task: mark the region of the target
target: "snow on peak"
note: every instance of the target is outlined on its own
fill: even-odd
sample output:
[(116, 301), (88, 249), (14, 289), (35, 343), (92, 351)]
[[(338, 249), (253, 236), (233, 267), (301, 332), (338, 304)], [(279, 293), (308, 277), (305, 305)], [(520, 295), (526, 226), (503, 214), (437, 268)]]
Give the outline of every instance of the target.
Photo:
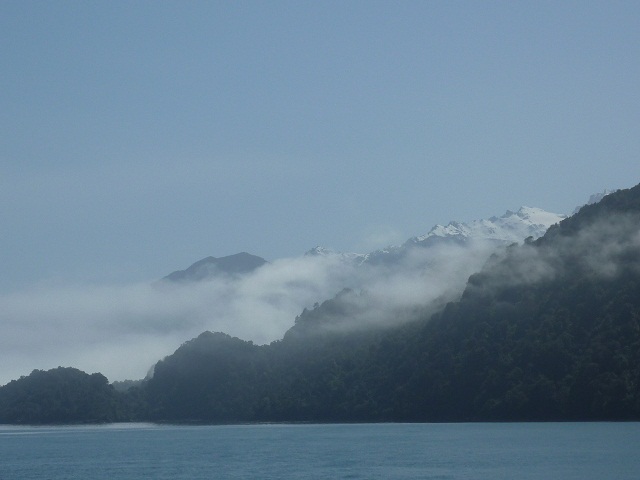
[(361, 254), (355, 253), (350, 253), (338, 252), (334, 250), (321, 246), (317, 246), (305, 252), (304, 256), (311, 257), (309, 256), (335, 257), (344, 261), (360, 263), (365, 256)]
[(332, 250), (325, 247), (321, 246), (318, 245), (304, 253), (304, 256), (326, 256), (334, 254), (336, 254), (336, 252)]
[(463, 222), (452, 221), (445, 225), (436, 225), (427, 234), (411, 238), (399, 246), (391, 246), (364, 255), (355, 253), (341, 253), (321, 246), (317, 246), (306, 252), (304, 256), (321, 256), (335, 258), (357, 265), (365, 263), (375, 263), (386, 262), (393, 258), (399, 258), (406, 254), (413, 247), (426, 247), (438, 245), (444, 243), (463, 244), (476, 241), (487, 241), (499, 244), (521, 243), (528, 237), (538, 238), (542, 236), (550, 226), (560, 222), (568, 216), (549, 212), (539, 208), (523, 206), (516, 211), (507, 210), (501, 217), (494, 216), (487, 219), (475, 220), (467, 223)]
[(412, 238), (409, 242), (414, 244), (427, 242), (431, 240), (449, 238), (464, 241), (474, 239), (481, 239), (505, 242), (520, 242), (531, 235), (535, 238), (542, 236), (550, 226), (561, 221), (566, 215), (557, 214), (545, 211), (541, 209), (523, 206), (516, 212), (508, 210), (500, 217), (492, 217), (488, 219), (476, 220), (468, 223), (458, 222), (450, 222), (447, 226), (437, 225), (424, 235)]

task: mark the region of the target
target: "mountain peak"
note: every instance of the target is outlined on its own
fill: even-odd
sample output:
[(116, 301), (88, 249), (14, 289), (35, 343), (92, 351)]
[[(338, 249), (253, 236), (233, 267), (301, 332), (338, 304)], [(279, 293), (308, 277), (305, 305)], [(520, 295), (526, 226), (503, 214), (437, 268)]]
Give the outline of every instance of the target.
[(307, 251), (304, 255), (306, 257), (319, 257), (334, 258), (339, 260), (345, 262), (357, 265), (363, 261), (365, 257), (365, 255), (357, 253), (352, 253), (338, 252), (334, 250), (321, 246), (317, 246)]
[(202, 259), (196, 262), (186, 269), (172, 272), (161, 280), (175, 282), (188, 282), (205, 280), (222, 275), (241, 275), (250, 273), (268, 262), (262, 258), (245, 252), (241, 252), (236, 254), (218, 258), (211, 256)]
[(539, 208), (523, 206), (516, 211), (507, 210), (505, 214), (500, 217), (493, 216), (488, 219), (475, 220), (468, 223), (452, 221), (445, 226), (441, 225), (434, 226), (427, 234), (410, 239), (407, 243), (414, 244), (421, 244), (430, 243), (434, 241), (447, 239), (459, 241), (478, 240), (490, 240), (508, 243), (515, 242), (520, 242), (525, 238), (532, 236), (536, 238), (542, 236), (550, 226), (563, 220), (567, 216), (548, 212)]
[(318, 245), (304, 253), (304, 256), (325, 256), (335, 254), (337, 253), (334, 250)]

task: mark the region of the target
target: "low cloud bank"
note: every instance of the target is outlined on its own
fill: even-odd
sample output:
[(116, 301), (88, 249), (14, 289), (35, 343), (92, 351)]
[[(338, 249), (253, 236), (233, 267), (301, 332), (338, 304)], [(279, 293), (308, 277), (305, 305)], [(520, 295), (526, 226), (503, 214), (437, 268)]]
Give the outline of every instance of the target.
[(412, 251), (395, 265), (358, 267), (337, 256), (310, 256), (278, 260), (240, 278), (222, 278), (187, 284), (140, 284), (103, 286), (73, 285), (37, 287), (0, 296), (0, 385), (38, 369), (71, 366), (90, 372), (101, 372), (111, 380), (136, 379), (144, 377), (155, 362), (174, 351), (179, 345), (206, 330), (219, 331), (261, 344), (280, 339), (303, 309), (330, 298), (345, 287), (366, 292), (367, 304), (358, 306), (360, 314), (347, 321), (360, 325), (399, 321), (394, 312), (426, 304), (442, 296), (453, 297), (461, 292), (469, 275), (479, 269), (493, 249), (488, 244), (477, 244), (473, 247), (447, 246)]
[(528, 242), (517, 248), (507, 248), (505, 254), (493, 256), (480, 274), (471, 277), (464, 293), (468, 298), (498, 297), (502, 300), (511, 302), (511, 292), (549, 282), (567, 282), (572, 285), (582, 282), (605, 282), (614, 281), (621, 275), (637, 276), (640, 272), (640, 215), (632, 212), (615, 213), (605, 212), (589, 217), (578, 217), (552, 230), (537, 244)]

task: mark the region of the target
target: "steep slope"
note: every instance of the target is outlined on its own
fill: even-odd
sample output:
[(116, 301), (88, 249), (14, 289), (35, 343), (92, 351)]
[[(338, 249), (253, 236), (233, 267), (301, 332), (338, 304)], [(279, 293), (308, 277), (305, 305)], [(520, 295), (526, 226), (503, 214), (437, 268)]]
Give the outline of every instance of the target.
[(587, 205), (591, 205), (599, 202), (606, 196), (619, 190), (616, 189), (612, 190), (606, 189), (602, 192), (596, 193), (591, 195), (586, 203), (583, 205), (576, 207), (572, 213), (573, 214), (577, 213), (583, 206)]
[[(554, 227), (538, 241), (512, 247), (492, 258), (481, 272), (471, 277), (462, 298), (434, 316), (419, 314), (416, 319), (393, 328), (345, 332), (314, 328), (311, 335), (297, 334), (334, 314), (351, 315), (340, 296), (306, 313), (282, 341), (263, 347), (223, 337), (192, 356), (193, 363), (179, 361), (175, 355), (164, 360), (163, 375), (148, 382), (156, 419), (181, 419), (181, 398), (187, 399), (189, 412), (199, 412), (202, 420), (265, 421), (391, 421), (570, 420), (619, 420), (640, 418), (640, 271), (640, 186), (607, 196), (600, 203), (582, 208), (578, 214)], [(162, 401), (166, 391), (173, 392), (172, 402)], [(222, 401), (228, 391), (232, 402)]]
[(493, 258), (481, 272), (471, 277), (461, 300), (450, 305), (425, 326), (415, 346), (422, 358), (404, 387), (418, 397), (425, 418), (533, 420), (640, 419), (640, 319), (640, 186), (608, 195), (596, 204), (585, 206), (575, 215), (552, 228), (536, 242), (510, 249), (502, 256)]

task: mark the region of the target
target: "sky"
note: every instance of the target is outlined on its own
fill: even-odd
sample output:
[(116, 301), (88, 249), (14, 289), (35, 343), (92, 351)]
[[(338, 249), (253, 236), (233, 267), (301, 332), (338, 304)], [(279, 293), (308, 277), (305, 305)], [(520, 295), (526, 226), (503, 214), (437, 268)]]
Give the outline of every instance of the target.
[[(485, 218), (525, 205), (568, 214), (595, 193), (614, 188), (628, 188), (640, 182), (640, 2), (376, 1), (273, 2), (58, 1), (0, 1), (0, 267), (0, 305), (18, 324), (27, 310), (7, 308), (19, 300), (46, 309), (67, 297), (66, 314), (83, 291), (99, 304), (135, 297), (134, 290), (207, 256), (219, 257), (245, 251), (269, 260), (293, 259), (318, 244), (340, 251), (364, 253), (426, 233), (436, 224)], [(138, 309), (131, 300), (128, 319)]]
[(608, 188), (626, 188), (640, 182), (640, 5), (636, 2), (162, 2), (9, 1), (0, 3), (0, 136), (0, 260), (4, 271), (0, 287), (5, 292), (43, 281), (115, 282), (158, 278), (210, 255), (218, 257), (244, 251), (272, 260), (299, 255), (318, 244), (338, 250), (365, 252), (427, 232), (434, 224), (484, 218), (526, 205), (566, 214), (592, 194)]

